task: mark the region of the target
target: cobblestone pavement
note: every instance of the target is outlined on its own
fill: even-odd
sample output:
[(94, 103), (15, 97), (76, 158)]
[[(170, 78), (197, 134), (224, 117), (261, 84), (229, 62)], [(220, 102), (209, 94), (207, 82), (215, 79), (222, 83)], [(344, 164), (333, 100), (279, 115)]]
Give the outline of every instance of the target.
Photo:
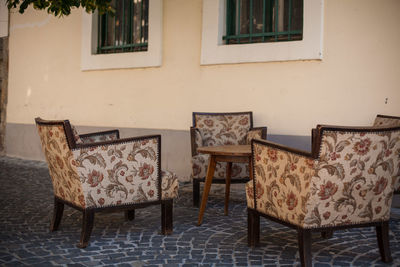
[[(28, 265), (33, 266), (52, 266), (56, 265), (71, 266), (191, 266), (286, 266), (299, 265), (299, 261), (296, 231), (261, 218), (261, 247), (252, 249), (247, 246), (247, 217), (244, 190), (240, 187), (233, 190), (229, 216), (223, 216), (223, 199), (222, 188), (218, 188), (211, 193), (202, 226), (196, 226), (198, 209), (192, 207), (191, 188), (189, 184), (181, 186), (180, 195), (174, 206), (174, 233), (169, 236), (160, 235), (160, 207), (153, 207), (137, 210), (135, 221), (125, 221), (122, 213), (96, 214), (90, 245), (85, 249), (79, 249), (75, 246), (80, 236), (81, 224), (81, 213), (66, 206), (60, 228), (57, 232), (49, 232), (49, 226), (53, 205), (52, 187), (45, 162), (30, 161), (0, 156), (0, 266)], [(374, 228), (355, 229), (335, 232), (332, 239), (323, 239), (314, 234), (312, 248), (314, 266), (400, 266), (400, 216), (395, 214), (390, 223), (390, 238), (393, 264), (384, 264), (380, 260)]]

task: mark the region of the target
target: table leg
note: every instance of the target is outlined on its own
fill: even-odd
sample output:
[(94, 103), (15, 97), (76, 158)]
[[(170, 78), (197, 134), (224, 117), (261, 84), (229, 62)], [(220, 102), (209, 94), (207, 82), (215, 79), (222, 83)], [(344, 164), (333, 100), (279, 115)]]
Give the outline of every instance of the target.
[(215, 155), (211, 155), (210, 156), (205, 183), (202, 197), (202, 201), (200, 207), (198, 219), (198, 225), (200, 226), (202, 222), (203, 216), (205, 210), (206, 204), (212, 181), (213, 178), (216, 165)]
[(226, 169), (226, 180), (225, 197), (224, 214), (227, 215), (228, 215), (229, 198), (230, 192), (231, 177), (232, 167), (232, 162), (227, 162)]

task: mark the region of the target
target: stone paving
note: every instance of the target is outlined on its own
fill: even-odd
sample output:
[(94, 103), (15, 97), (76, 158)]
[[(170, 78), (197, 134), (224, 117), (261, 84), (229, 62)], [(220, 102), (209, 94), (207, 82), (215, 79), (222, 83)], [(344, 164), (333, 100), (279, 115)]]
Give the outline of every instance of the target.
[[(202, 226), (196, 226), (198, 209), (192, 207), (191, 184), (181, 185), (180, 196), (174, 207), (174, 233), (169, 236), (160, 235), (160, 207), (153, 207), (137, 210), (135, 221), (124, 221), (123, 213), (97, 213), (89, 246), (85, 249), (80, 249), (75, 246), (79, 239), (81, 226), (81, 213), (66, 206), (60, 228), (57, 232), (49, 232), (49, 224), (52, 213), (53, 203), (52, 186), (45, 163), (5, 157), (0, 157), (0, 266), (196, 266), (299, 266), (299, 261), (296, 231), (261, 218), (261, 246), (254, 249), (247, 247), (247, 217), (244, 191), (240, 186), (233, 190), (229, 216), (223, 216), (223, 188), (218, 188), (211, 193)], [(400, 266), (400, 217), (396, 209), (390, 224), (390, 238), (393, 264), (384, 264), (380, 260), (374, 228), (355, 229), (335, 232), (331, 239), (321, 239), (318, 234), (313, 235), (312, 249), (314, 266)]]

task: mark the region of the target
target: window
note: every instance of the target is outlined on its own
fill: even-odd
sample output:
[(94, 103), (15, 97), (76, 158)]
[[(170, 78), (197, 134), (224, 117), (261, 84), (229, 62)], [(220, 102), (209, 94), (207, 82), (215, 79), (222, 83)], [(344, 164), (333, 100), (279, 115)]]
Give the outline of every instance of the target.
[(148, 14), (149, 0), (112, 0), (111, 4), (115, 11), (114, 15), (107, 13), (99, 16), (99, 20), (98, 46), (97, 53), (99, 54), (125, 52), (147, 51), (148, 43)]
[(236, 44), (266, 42), (291, 41), (302, 39), (303, 19), (303, 0), (227, 0), (226, 5), (226, 34), (223, 38), (226, 44)]
[(201, 55), (201, 65), (242, 63), (318, 59), (322, 59), (323, 20), (324, 0), (207, 0), (203, 0), (203, 17)]
[[(94, 70), (157, 67), (162, 65), (162, 14), (162, 4), (163, 0), (130, 0), (131, 2), (124, 0), (118, 0), (121, 4), (116, 6), (116, 15), (114, 19), (110, 14), (107, 19), (103, 19), (96, 13), (91, 15), (82, 10), (82, 41), (81, 64), (81, 71)], [(104, 24), (109, 21), (107, 31)], [(128, 16), (130, 11), (132, 16)], [(131, 8), (128, 7), (132, 4)]]

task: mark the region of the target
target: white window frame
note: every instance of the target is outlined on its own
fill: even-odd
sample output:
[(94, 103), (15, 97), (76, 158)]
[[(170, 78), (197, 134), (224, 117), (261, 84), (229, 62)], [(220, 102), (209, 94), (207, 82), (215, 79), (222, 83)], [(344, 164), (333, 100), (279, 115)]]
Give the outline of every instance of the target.
[(158, 67), (162, 65), (162, 0), (149, 0), (149, 15), (148, 46), (147, 51), (135, 52), (114, 53), (110, 54), (96, 54), (98, 36), (98, 16), (97, 12), (93, 14), (89, 14), (82, 10), (82, 41), (81, 64), (81, 71), (92, 70), (115, 69), (133, 68), (154, 67)]
[(323, 18), (324, 0), (304, 0), (303, 39), (298, 41), (261, 43), (243, 44), (224, 44), (222, 38), (225, 33), (226, 23), (226, 0), (203, 0), (203, 23), (202, 34), (201, 57), (200, 61), (202, 65), (243, 63), (254, 62), (286, 61), (291, 60), (310, 60), (314, 59), (318, 60), (322, 60)]

